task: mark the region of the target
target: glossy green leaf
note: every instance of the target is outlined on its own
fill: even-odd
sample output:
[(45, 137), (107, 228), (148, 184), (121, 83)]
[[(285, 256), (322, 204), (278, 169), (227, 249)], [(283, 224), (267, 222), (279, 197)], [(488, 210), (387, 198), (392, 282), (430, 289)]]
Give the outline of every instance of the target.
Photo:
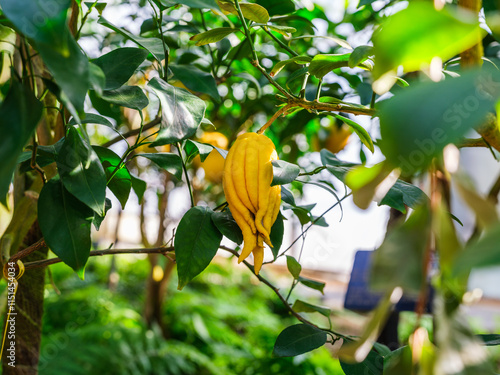
[(218, 92), (217, 85), (214, 78), (211, 74), (204, 72), (193, 66), (188, 66), (176, 65), (170, 64), (169, 67), (172, 71), (174, 73), (174, 77), (179, 80), (190, 90), (210, 95), (215, 101), (220, 102), (221, 98)]
[(325, 75), (329, 73), (335, 69), (342, 67), (347, 67), (350, 57), (350, 53), (345, 54), (328, 54), (330, 55), (323, 54), (319, 54), (315, 56), (310, 63), (309, 68), (309, 73), (317, 78), (322, 79)]
[(351, 54), (348, 61), (348, 67), (353, 68), (364, 62), (365, 60), (374, 55), (374, 46), (362, 45), (357, 47), (356, 47)]
[(292, 13), (296, 10), (295, 5), (292, 0), (258, 0), (255, 2), (265, 8), (268, 12), (269, 16), (272, 17), (278, 15), (284, 15)]
[[(347, 363), (343, 361), (340, 361), (340, 365), (345, 374), (354, 375), (382, 375), (384, 368), (384, 358), (379, 354), (372, 350), (371, 350), (363, 361), (359, 363)], [(402, 373), (399, 375), (407, 375)]]
[(424, 192), (416, 186), (399, 179), (398, 179), (385, 196), (380, 202), (379, 205), (386, 205), (396, 209), (403, 213), (406, 213), (406, 206), (411, 208), (415, 208), (424, 203), (428, 201), (428, 198)]
[(70, 0), (21, 0), (17, 1), (3, 0), (0, 3), (3, 12), (12, 23), (26, 36), (34, 41), (37, 49), (46, 65), (71, 104), (68, 108), (74, 115), (83, 108), (83, 103), (87, 92), (90, 86), (89, 75), (89, 62), (74, 39), (67, 25), (67, 15), (70, 4)]
[(374, 147), (373, 142), (369, 133), (360, 125), (354, 121), (349, 118), (340, 115), (335, 113), (332, 113), (333, 116), (347, 124), (350, 128), (351, 127), (358, 136), (363, 144), (373, 153), (374, 151)]
[(184, 149), (187, 155), (187, 162), (190, 162), (195, 156), (199, 154), (202, 163), (215, 148), (211, 145), (202, 143), (191, 140), (186, 140), (184, 145)]
[[(110, 128), (114, 130), (116, 130), (112, 123), (106, 118), (103, 116), (97, 114), (91, 113), (85, 113), (84, 116), (80, 116), (80, 121), (79, 123), (84, 124), (94, 124), (103, 125)], [(68, 125), (75, 125), (79, 124), (74, 117), (69, 121)]]
[(178, 289), (181, 290), (190, 281), (207, 267), (217, 252), (219, 246), (222, 239), (222, 235), (214, 224), (211, 218), (213, 211), (207, 207), (202, 207), (198, 206), (190, 209), (182, 218), (177, 228), (174, 243), (176, 258), (178, 277)]
[(299, 278), (298, 279), (301, 284), (315, 290), (319, 291), (323, 294), (324, 294), (324, 290), (325, 284), (326, 283), (318, 281), (299, 276)]
[(136, 194), (138, 199), (138, 202), (141, 203), (143, 199), (144, 194), (147, 188), (147, 183), (143, 180), (133, 175), (129, 175), (131, 176), (131, 180), (132, 188)]
[(241, 32), (241, 30), (235, 28), (227, 27), (221, 27), (219, 28), (215, 28), (195, 35), (190, 38), (190, 40), (195, 41), (197, 46), (201, 46), (212, 43), (215, 43), (223, 39), (229, 35), (236, 32)]
[(327, 337), (327, 333), (313, 326), (304, 324), (297, 324), (286, 328), (280, 333), (276, 340), (273, 351), (273, 355), (277, 357), (290, 357), (299, 355), (313, 350), (322, 346), (326, 343)]
[(317, 312), (326, 317), (329, 318), (331, 313), (331, 310), (327, 308), (314, 305), (301, 300), (296, 300), (291, 308), (295, 311), (301, 313), (299, 312), (312, 313)]
[(12, 80), (10, 89), (0, 107), (0, 131), (2, 135), (0, 139), (0, 203), (7, 206), (7, 195), (14, 171), (18, 162), (18, 158), (21, 153), (23, 148), (30, 138), (39, 121), (42, 114), (43, 106), (30, 91), (26, 89), (23, 85), (15, 80)]
[(62, 261), (75, 270), (83, 280), (85, 265), (89, 256), (91, 244), (91, 225), (93, 217), (93, 211), (69, 193), (58, 178), (53, 178), (42, 188), (38, 202), (38, 219), (41, 231), (48, 246)]
[(146, 50), (137, 48), (123, 47), (114, 50), (92, 61), (95, 64), (101, 68), (104, 73), (106, 79), (105, 90), (116, 89), (127, 83), (130, 78), (146, 58), (148, 54)]
[(108, 102), (116, 105), (138, 110), (141, 110), (146, 107), (149, 103), (148, 99), (140, 87), (136, 86), (123, 86), (119, 88), (114, 90), (109, 90), (103, 91), (101, 98)]
[(108, 182), (108, 187), (113, 193), (119, 201), (123, 209), (129, 197), (132, 185), (132, 179), (130, 174), (126, 167), (124, 166), (117, 171), (110, 181), (111, 176), (116, 170), (117, 166), (119, 166), (121, 158), (111, 150), (100, 146), (94, 146), (92, 147), (97, 154), (104, 168)]
[(423, 64), (430, 65), (431, 60), (435, 57), (440, 57), (443, 62), (447, 60), (477, 43), (481, 40), (484, 33), (480, 28), (477, 16), (467, 12), (454, 6), (448, 6), (439, 11), (435, 9), (434, 4), (430, 2), (412, 2), (408, 7), (386, 19), (377, 33), (374, 34), (375, 59), (374, 78), (381, 77), (384, 73), (395, 70), (398, 66), (403, 65), (405, 71), (412, 71), (419, 70)]
[(277, 75), (285, 66), (293, 62), (297, 64), (302, 65), (307, 64), (311, 62), (312, 58), (308, 56), (295, 56), (295, 57), (285, 60), (279, 62), (275, 64), (275, 65), (271, 71), (270, 75), (273, 76)]
[(294, 278), (294, 279), (298, 279), (300, 275), (302, 268), (300, 264), (294, 257), (288, 255), (286, 256), (287, 260), (287, 266), (288, 270), (290, 273)]
[(411, 374), (413, 370), (412, 352), (409, 346), (408, 345), (397, 349), (392, 352), (388, 355), (384, 357), (383, 363), (384, 371), (384, 375), (390, 375)]
[(73, 127), (69, 127), (67, 135), (56, 159), (57, 167), (61, 180), (66, 190), (101, 216), (104, 216), (106, 187), (107, 179), (102, 165), (97, 155), (92, 149), (81, 137), (77, 130)]
[(428, 206), (422, 206), (414, 211), (405, 223), (401, 224), (390, 231), (381, 246), (374, 253), (371, 271), (371, 287), (378, 290), (385, 290), (399, 286), (405, 290), (418, 293), (420, 291), (425, 280), (423, 278), (424, 273), (422, 269), (423, 265), (422, 260), (428, 243), (431, 230), (430, 223), (430, 214)]
[(220, 232), (226, 237), (240, 246), (243, 241), (243, 235), (241, 230), (234, 219), (230, 211), (228, 210), (221, 212), (212, 212), (212, 220)]
[[(262, 6), (257, 4), (246, 2), (239, 2), (240, 8), (244, 17), (252, 21), (259, 23), (267, 23), (270, 19), (268, 11)], [(217, 3), (222, 11), (226, 14), (231, 14), (238, 15), (238, 13), (233, 2), (225, 0), (217, 0)]]
[(284, 187), (282, 185), (281, 190), (281, 197), (282, 201), (292, 206), (296, 206), (295, 200), (292, 192)]
[(106, 78), (103, 71), (100, 67), (93, 63), (89, 63), (89, 75), (90, 89), (94, 90), (98, 95), (102, 95), (103, 90), (105, 89), (106, 83)]
[(430, 83), (414, 84), (409, 88), (401, 91), (381, 105), (380, 117), (381, 141), (379, 145), (389, 162), (409, 173), (424, 169), (429, 165), (433, 157), (438, 156), (447, 144), (457, 141), (473, 128), (483, 123), (486, 119), (488, 113), (494, 109), (495, 98), (500, 97), (500, 73), (484, 68), (482, 71), (470, 71), (457, 78), (450, 78), (437, 83)]
[(300, 172), (299, 166), (287, 162), (282, 160), (272, 160), (273, 168), (273, 180), (271, 186), (287, 184), (295, 180), (298, 176)]
[(149, 51), (157, 61), (161, 63), (161, 61), (165, 59), (165, 55), (164, 48), (168, 48), (166, 45), (165, 47), (160, 38), (145, 38), (137, 36), (123, 29), (119, 28), (112, 24), (102, 17), (98, 19), (98, 23), (103, 25), (120, 34), (133, 42), (143, 48)]
[(160, 100), (161, 105), (162, 119), (160, 126), (160, 131), (155, 141), (152, 145), (153, 146), (175, 143), (193, 136), (204, 117), (206, 107), (205, 102), (187, 91), (183, 89), (177, 88), (157, 78), (153, 78), (149, 83), (149, 87), (152, 88)]
[(171, 153), (148, 153), (146, 154), (137, 154), (137, 155), (148, 159), (152, 161), (160, 167), (173, 175), (178, 179), (181, 180), (183, 171), (182, 160), (179, 155)]
[(500, 335), (498, 334), (480, 334), (476, 336), (483, 341), (484, 345), (489, 346), (496, 346), (500, 345)]
[(277, 257), (282, 245), (284, 234), (284, 222), (283, 217), (281, 213), (279, 213), (276, 219), (271, 228), (270, 237), (272, 245), (273, 243), (273, 247), (271, 249), (275, 260)]
[(93, 223), (96, 230), (99, 230), (102, 223), (105, 218), (105, 216), (109, 210), (112, 206), (111, 200), (107, 198), (105, 200), (105, 204), (104, 215), (102, 216), (101, 217), (98, 213), (94, 212)]

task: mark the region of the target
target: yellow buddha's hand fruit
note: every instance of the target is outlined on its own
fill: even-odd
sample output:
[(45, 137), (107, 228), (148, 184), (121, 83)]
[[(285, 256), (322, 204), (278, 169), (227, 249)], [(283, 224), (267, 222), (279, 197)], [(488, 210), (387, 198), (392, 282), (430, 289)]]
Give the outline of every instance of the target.
[(263, 261), (264, 242), (271, 247), (270, 232), (279, 212), (281, 199), (281, 186), (271, 186), (273, 175), (272, 161), (278, 159), (274, 145), (270, 139), (264, 135), (253, 133), (246, 133), (239, 136), (230, 149), (225, 161), (223, 179), (223, 186), (229, 208), (233, 217), (243, 233), (244, 246), (238, 260), (240, 262), (247, 258), (252, 252), (254, 256), (254, 267), (256, 275), (260, 271)]
[[(198, 155), (193, 161), (196, 166), (203, 168), (205, 174), (205, 178), (212, 183), (219, 184), (222, 180), (224, 165), (224, 159), (220, 153), (216, 150), (214, 148), (202, 163)], [(199, 142), (207, 143), (222, 149), (227, 149), (228, 141), (224, 135), (218, 132), (206, 132), (199, 138)]]
[(335, 122), (332, 127), (331, 131), (327, 139), (326, 138), (325, 148), (329, 150), (329, 151), (333, 153), (337, 153), (344, 149), (346, 146), (352, 133), (352, 129), (344, 123), (338, 126)]

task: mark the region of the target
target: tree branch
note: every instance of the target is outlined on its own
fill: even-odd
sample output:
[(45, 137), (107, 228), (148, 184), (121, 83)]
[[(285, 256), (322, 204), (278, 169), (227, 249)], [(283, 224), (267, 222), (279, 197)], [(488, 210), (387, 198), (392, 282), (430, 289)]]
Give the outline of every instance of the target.
[(293, 97), (294, 98), (277, 98), (287, 103), (292, 107), (301, 107), (308, 110), (324, 111), (333, 112), (340, 112), (351, 113), (355, 115), (368, 115), (373, 117), (377, 116), (377, 111), (373, 109), (360, 106), (352, 105), (343, 102), (335, 103), (323, 103), (316, 101), (309, 101), (305, 99)]
[[(140, 248), (134, 249), (113, 249), (97, 250), (91, 251), (89, 256), (100, 256), (118, 254), (163, 254), (174, 251), (173, 245), (169, 247)], [(29, 262), (24, 264), (26, 270), (31, 269), (42, 267), (61, 262), (63, 261), (58, 257), (44, 260)], [(28, 249), (22, 250), (24, 251)]]

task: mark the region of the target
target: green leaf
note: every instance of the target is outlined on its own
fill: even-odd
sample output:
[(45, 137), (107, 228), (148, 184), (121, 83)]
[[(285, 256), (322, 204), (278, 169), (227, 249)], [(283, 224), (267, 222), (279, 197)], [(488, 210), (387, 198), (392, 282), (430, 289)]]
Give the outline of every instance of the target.
[(305, 302), (301, 300), (296, 300), (291, 308), (295, 311), (300, 313), (301, 312), (312, 313), (317, 312), (326, 317), (329, 318), (331, 313), (331, 310), (327, 308), (318, 306)]
[(187, 91), (183, 89), (177, 88), (157, 78), (153, 78), (149, 83), (149, 87), (153, 89), (160, 101), (161, 105), (162, 118), (160, 126), (160, 131), (155, 141), (151, 146), (156, 146), (175, 143), (193, 136), (204, 117), (206, 107), (205, 102)]
[(92, 149), (81, 137), (77, 130), (73, 127), (69, 127), (67, 135), (56, 159), (57, 167), (61, 180), (66, 190), (101, 216), (104, 216), (106, 187), (107, 179), (102, 165), (97, 155)]
[(294, 278), (294, 279), (298, 279), (300, 275), (302, 268), (300, 264), (294, 257), (286, 255), (287, 261), (287, 266), (288, 270), (290, 273)]
[(296, 206), (295, 200), (292, 192), (284, 187), (282, 185), (281, 190), (281, 198), (283, 202), (287, 203), (292, 206)]
[(386, 205), (398, 210), (403, 213), (407, 212), (405, 205), (411, 208), (415, 208), (422, 204), (426, 203), (428, 200), (428, 198), (423, 191), (416, 186), (406, 182), (398, 179), (385, 196), (380, 202), (379, 205)]
[(146, 58), (148, 54), (146, 50), (137, 48), (123, 47), (114, 50), (92, 61), (95, 64), (101, 68), (106, 78), (105, 90), (116, 89), (127, 83), (130, 78)]
[(94, 211), (93, 223), (96, 230), (99, 230), (102, 223), (105, 218), (105, 216), (109, 210), (112, 206), (111, 200), (107, 198), (105, 200), (105, 211), (103, 216), (101, 216), (95, 212)]
[(374, 46), (362, 45), (357, 47), (356, 47), (351, 54), (348, 61), (348, 67), (353, 68), (364, 62), (369, 57), (374, 55)]
[(235, 221), (229, 209), (222, 212), (212, 212), (212, 220), (220, 232), (226, 237), (240, 246), (243, 241), (243, 235), (241, 230)]
[(103, 116), (97, 114), (91, 113), (85, 113), (84, 116), (80, 116), (79, 122), (74, 118), (71, 119), (68, 124), (71, 125), (77, 125), (78, 123), (83, 124), (94, 124), (103, 125), (112, 129), (116, 131), (115, 127), (114, 126), (108, 119)]
[(500, 345), (500, 335), (498, 334), (478, 334), (477, 337), (483, 341), (484, 345), (489, 346), (496, 346)]
[[(262, 6), (257, 4), (245, 2), (239, 2), (240, 8), (244, 17), (252, 21), (259, 23), (267, 23), (270, 19), (268, 11)], [(222, 11), (226, 14), (230, 14), (239, 15), (232, 1), (217, 0), (217, 3)]]
[(161, 61), (165, 59), (164, 47), (168, 49), (162, 42), (160, 38), (145, 38), (133, 35), (133, 34), (123, 29), (119, 28), (112, 24), (102, 17), (98, 18), (98, 23), (103, 25), (120, 34), (133, 42), (143, 48), (149, 51), (158, 62), (161, 63)]
[(270, 17), (278, 15), (284, 15), (295, 12), (295, 4), (290, 0), (257, 0), (256, 3), (266, 8)]
[(7, 200), (6, 198), (9, 188), (18, 160), (23, 148), (30, 138), (34, 130), (37, 126), (42, 114), (43, 106), (32, 93), (16, 80), (12, 80), (10, 88), (8, 93), (0, 107), (0, 132), (2, 136), (0, 140), (0, 203), (7, 207)]
[(341, 160), (334, 154), (328, 150), (323, 148), (320, 152), (321, 161), (323, 166), (333, 166), (350, 167), (360, 165), (356, 163), (346, 162)]
[(129, 175), (131, 176), (131, 180), (132, 188), (136, 194), (138, 198), (138, 202), (141, 203), (143, 199), (144, 194), (147, 188), (147, 183), (143, 180), (133, 175)]
[(273, 351), (273, 356), (280, 357), (290, 357), (299, 355), (313, 350), (322, 346), (326, 343), (327, 337), (327, 333), (313, 326), (304, 324), (297, 324), (286, 328), (280, 333), (276, 340)]
[[(130, 174), (126, 167), (122, 166), (108, 183), (108, 187), (113, 193), (119, 201), (123, 209), (129, 197), (132, 184), (132, 179)], [(120, 164), (121, 158), (111, 150), (100, 146), (93, 146), (92, 148), (97, 154), (104, 168), (108, 180), (115, 171), (117, 166)]]
[(0, 25), (0, 52), (5, 53), (12, 56), (13, 55), (15, 51), (16, 37), (16, 32), (12, 29), (3, 25)]
[(83, 109), (83, 103), (87, 92), (90, 86), (89, 75), (89, 62), (74, 39), (67, 25), (67, 15), (70, 4), (70, 0), (21, 0), (17, 1), (3, 0), (0, 3), (3, 12), (12, 23), (26, 36), (32, 39), (45, 64), (71, 104), (68, 109), (73, 114)]
[(359, 363), (347, 363), (340, 360), (340, 365), (345, 374), (354, 375), (382, 375), (384, 368), (384, 358), (373, 350), (371, 350), (363, 361)]
[(103, 71), (100, 67), (93, 63), (89, 63), (89, 75), (90, 89), (94, 90), (99, 94), (97, 95), (102, 95), (103, 90), (105, 89), (106, 83), (106, 78)]
[(220, 102), (221, 98), (218, 92), (217, 85), (214, 78), (211, 74), (204, 72), (193, 66), (188, 66), (176, 65), (170, 64), (169, 67), (172, 71), (174, 73), (174, 77), (179, 80), (189, 89), (193, 91), (204, 93), (210, 95), (215, 101)]
[(38, 218), (41, 231), (48, 246), (62, 261), (73, 269), (83, 279), (85, 265), (89, 256), (91, 244), (91, 225), (93, 217), (93, 211), (69, 193), (58, 178), (54, 178), (45, 184), (41, 191), (38, 202)]
[(480, 238), (469, 243), (459, 255), (453, 265), (453, 270), (455, 275), (460, 275), (468, 273), (471, 269), (476, 268), (492, 267), (500, 264), (500, 253), (498, 244), (500, 243), (500, 224), (496, 224), (486, 230), (484, 234)]
[(173, 175), (178, 179), (181, 180), (183, 171), (182, 160), (179, 155), (171, 153), (147, 153), (145, 154), (137, 154), (137, 156), (144, 157), (152, 161), (160, 167)]
[(212, 43), (215, 43), (223, 39), (229, 35), (236, 32), (241, 32), (241, 30), (235, 28), (227, 27), (221, 27), (219, 28), (215, 28), (195, 35), (190, 38), (190, 40), (195, 41), (197, 46), (201, 46)]
[(300, 168), (296, 165), (287, 162), (282, 160), (272, 160), (273, 170), (273, 180), (271, 186), (287, 184), (295, 180), (295, 178), (300, 174)]
[(333, 116), (347, 124), (350, 128), (351, 127), (358, 136), (363, 144), (373, 153), (374, 153), (374, 147), (373, 142), (369, 133), (360, 125), (354, 121), (348, 118), (335, 113), (332, 113)]
[(371, 271), (371, 287), (378, 290), (385, 290), (399, 286), (406, 291), (414, 292), (418, 293), (425, 282), (423, 278), (424, 273), (422, 260), (428, 243), (431, 229), (430, 224), (430, 214), (428, 206), (421, 206), (412, 213), (408, 220), (391, 230), (382, 244), (374, 253)]
[(214, 149), (215, 147), (211, 145), (198, 142), (191, 140), (186, 140), (184, 145), (184, 149), (187, 155), (187, 162), (190, 162), (196, 155), (200, 155), (201, 162), (203, 162)]
[(402, 168), (404, 172), (409, 174), (426, 168), (434, 157), (440, 155), (443, 149), (447, 144), (457, 141), (473, 128), (483, 123), (486, 119), (489, 112), (494, 110), (494, 102), (500, 95), (500, 87), (497, 83), (500, 79), (500, 73), (484, 68), (480, 71), (470, 71), (457, 78), (450, 78), (437, 83), (429, 83), (415, 84), (408, 88), (399, 92), (392, 98), (382, 103), (380, 114), (380, 127), (382, 140), (379, 145), (386, 158), (395, 166)]
[(192, 8), (207, 9), (218, 9), (218, 7), (214, 0), (176, 0), (175, 3), (183, 4)]
[[(266, 24), (265, 26), (273, 31), (275, 31), (282, 35), (289, 37), (291, 36), (291, 34), (297, 31), (295, 28), (289, 26), (273, 25)], [(253, 26), (256, 24), (252, 25)]]
[(472, 13), (468, 13), (463, 9), (458, 9), (454, 6), (448, 6), (439, 11), (435, 9), (434, 4), (427, 2), (412, 2), (407, 8), (393, 15), (385, 20), (378, 32), (374, 34), (375, 60), (374, 77), (378, 78), (387, 72), (396, 70), (402, 64), (406, 72), (420, 70), (423, 64), (428, 66), (434, 57), (440, 57), (442, 61), (446, 61), (461, 52), (471, 47), (480, 41), (485, 32), (480, 29), (477, 16)]
[(271, 77), (276, 75), (288, 64), (293, 62), (297, 64), (302, 65), (307, 64), (311, 62), (312, 58), (308, 56), (295, 56), (295, 57), (285, 60), (279, 62), (275, 64), (275, 65), (270, 73)]
[(333, 70), (342, 67), (348, 66), (350, 56), (350, 52), (346, 54), (319, 54), (315, 56), (310, 63), (309, 67), (309, 71), (311, 75), (315, 76), (316, 78), (321, 79), (327, 74)]
[(178, 276), (178, 289), (180, 290), (190, 281), (204, 270), (208, 266), (215, 255), (222, 239), (222, 235), (212, 221), (211, 218), (213, 211), (207, 207), (201, 207), (197, 206), (190, 209), (183, 217), (178, 225), (174, 241)]
[(281, 213), (279, 213), (276, 219), (271, 228), (270, 238), (273, 245), (273, 248), (271, 248), (274, 258), (275, 260), (277, 256), (282, 245), (284, 233), (284, 222), (283, 217)]
[(109, 90), (103, 91), (101, 98), (108, 102), (116, 105), (138, 110), (139, 111), (146, 107), (149, 103), (148, 99), (140, 87), (136, 86), (123, 86), (114, 90)]
[(299, 276), (298, 281), (305, 286), (306, 286), (312, 289), (319, 291), (323, 294), (324, 294), (324, 291), (325, 283)]

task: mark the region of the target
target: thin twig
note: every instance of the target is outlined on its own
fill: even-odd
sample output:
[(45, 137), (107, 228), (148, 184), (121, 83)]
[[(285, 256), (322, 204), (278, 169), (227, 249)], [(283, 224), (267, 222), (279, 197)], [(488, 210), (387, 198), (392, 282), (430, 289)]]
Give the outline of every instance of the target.
[(489, 147), (488, 145), (483, 138), (478, 138), (476, 139), (464, 139), (459, 141), (455, 144), (458, 148), (475, 147)]
[(257, 134), (262, 134), (273, 122), (285, 112), (292, 107), (289, 105), (285, 105), (272, 116), (270, 120), (257, 131)]
[(42, 238), (36, 242), (28, 247), (24, 249), (19, 251), (15, 254), (11, 256), (8, 262), (16, 262), (16, 261), (25, 257), (36, 251), (43, 249), (47, 246), (45, 242), (44, 238)]
[(133, 129), (127, 132), (126, 132), (119, 136), (101, 145), (103, 147), (108, 147), (120, 141), (125, 139), (136, 135), (151, 128), (161, 123), (161, 117), (158, 117), (146, 124), (142, 128)]
[(189, 176), (187, 171), (186, 162), (183, 156), (182, 149), (182, 148), (179, 142), (177, 142), (177, 147), (182, 163), (182, 165), (185, 177), (189, 192), (191, 203), (191, 207), (195, 207), (193, 192), (190, 181)]
[(299, 54), (298, 53), (294, 51), (278, 38), (274, 35), (272, 33), (268, 28), (264, 26), (260, 26), (262, 30), (263, 30), (275, 41), (284, 49), (288, 52), (293, 56), (299, 56)]
[(279, 99), (285, 102), (293, 107), (301, 107), (308, 110), (312, 110), (334, 112), (342, 112), (349, 113), (357, 115), (368, 115), (373, 117), (377, 116), (377, 111), (373, 109), (365, 107), (354, 105), (350, 105), (347, 103), (324, 103), (316, 101), (309, 101), (305, 99), (301, 98), (282, 98), (278, 96), (278, 100)]
[[(112, 249), (98, 250), (90, 251), (89, 256), (100, 256), (118, 254), (163, 254), (174, 251), (174, 247), (155, 247), (153, 248), (124, 249)], [(63, 261), (58, 257), (44, 260), (30, 262), (24, 263), (25, 269), (31, 269), (36, 268), (45, 267), (49, 265), (58, 263)]]

